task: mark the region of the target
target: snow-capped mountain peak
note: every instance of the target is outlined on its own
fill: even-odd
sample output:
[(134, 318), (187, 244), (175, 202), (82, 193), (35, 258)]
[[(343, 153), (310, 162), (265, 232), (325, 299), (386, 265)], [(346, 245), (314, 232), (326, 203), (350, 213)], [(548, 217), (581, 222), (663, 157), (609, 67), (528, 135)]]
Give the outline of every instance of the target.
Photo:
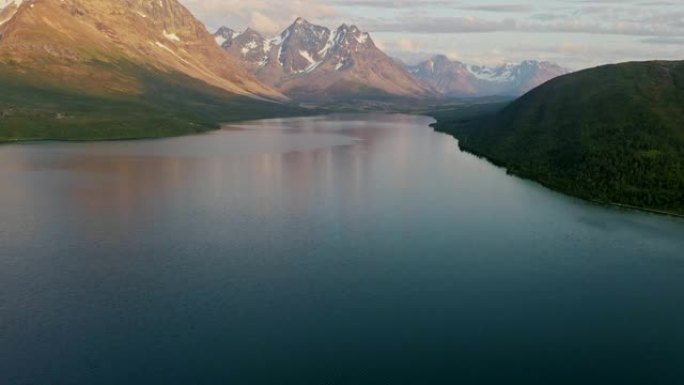
[(278, 57), (278, 61), (284, 69), (285, 73), (294, 74), (306, 72), (310, 72), (317, 67), (322, 61), (326, 59), (327, 52), (325, 48), (329, 39), (331, 32), (328, 28), (314, 25), (302, 18), (298, 18), (288, 29), (281, 34), (282, 39), (281, 46), (281, 51)]
[(568, 71), (552, 63), (548, 62), (533, 60), (526, 60), (518, 64), (512, 63), (507, 63), (497, 66), (481, 66), (473, 65), (468, 67), (471, 73), (478, 79), (492, 82), (509, 83), (519, 81), (523, 82), (528, 79), (533, 78), (541, 74), (542, 77), (548, 77), (542, 73), (549, 72), (549, 76), (563, 74)]
[[(304, 89), (331, 87), (338, 84), (341, 89), (347, 90), (351, 84), (361, 83), (365, 88), (376, 88), (395, 95), (422, 94), (430, 93), (430, 88), (420, 84), (408, 75), (404, 69), (376, 47), (370, 35), (354, 25), (343, 24), (334, 30), (313, 24), (302, 18), (298, 18), (276, 37), (266, 38), (261, 37), (247, 38), (250, 34), (245, 31), (238, 37), (231, 40), (224, 31), (218, 30), (214, 36), (224, 49), (241, 60), (245, 66), (256, 74), (259, 79), (268, 84), (274, 85), (286, 92), (289, 88)], [(378, 84), (366, 84), (369, 78)], [(312, 84), (307, 83), (307, 79), (316, 78)]]
[[(325, 27), (315, 25), (300, 17), (279, 35), (275, 37), (265, 38), (249, 28), (241, 33), (236, 32), (229, 28), (223, 27), (216, 31), (215, 36), (217, 43), (227, 50), (239, 55), (246, 62), (248, 67), (265, 67), (270, 63), (279, 65), (287, 75), (292, 75), (310, 72), (317, 68), (326, 60), (333, 60), (337, 70), (342, 70), (352, 62), (351, 54), (367, 48), (375, 47), (370, 34), (362, 31), (356, 26), (343, 24), (333, 31)], [(271, 51), (277, 51), (277, 55), (271, 55)]]
[(363, 32), (358, 28), (354, 25), (350, 26), (343, 24), (337, 29), (335, 37), (335, 41), (337, 45), (344, 46), (360, 44), (361, 45), (372, 44), (372, 40), (369, 33)]
[(501, 66), (495, 67), (482, 66), (474, 65), (470, 65), (467, 67), (470, 73), (477, 79), (492, 82), (509, 82), (515, 80), (516, 74), (516, 68), (511, 64), (508, 63)]
[(484, 65), (473, 65), (451, 60), (443, 55), (437, 55), (428, 60), (417, 65), (407, 67), (410, 73), (417, 79), (429, 84), (445, 95), (460, 96), (517, 95), (524, 93), (537, 86), (553, 78), (567, 73), (567, 70), (553, 63), (533, 60), (526, 60), (520, 63), (507, 63), (492, 66)]
[(216, 41), (218, 45), (223, 47), (225, 45), (230, 46), (235, 38), (241, 34), (227, 27), (223, 26), (218, 29), (214, 35)]

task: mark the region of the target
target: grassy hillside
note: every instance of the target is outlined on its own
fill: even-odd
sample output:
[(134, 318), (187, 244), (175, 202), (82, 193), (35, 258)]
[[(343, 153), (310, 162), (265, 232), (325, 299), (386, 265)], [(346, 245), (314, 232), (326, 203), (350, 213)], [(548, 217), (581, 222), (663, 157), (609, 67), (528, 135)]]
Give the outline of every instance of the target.
[(674, 213), (684, 214), (684, 62), (644, 62), (604, 66), (557, 78), (534, 90), (502, 109), (464, 117), (463, 111), (455, 111), (453, 116), (442, 116), (436, 129), (456, 135), (463, 149), (488, 158), (494, 163), (507, 167), (511, 173), (536, 180), (552, 188), (586, 199)]
[(120, 73), (133, 74), (140, 90), (136, 92), (91, 92), (77, 85), (70, 87), (35, 76), (20, 76), (16, 70), (5, 65), (0, 70), (0, 141), (39, 140), (88, 140), (145, 138), (181, 135), (215, 129), (220, 123), (241, 120), (308, 114), (312, 112), (293, 106), (273, 103), (234, 95), (179, 73), (164, 73), (119, 62)]

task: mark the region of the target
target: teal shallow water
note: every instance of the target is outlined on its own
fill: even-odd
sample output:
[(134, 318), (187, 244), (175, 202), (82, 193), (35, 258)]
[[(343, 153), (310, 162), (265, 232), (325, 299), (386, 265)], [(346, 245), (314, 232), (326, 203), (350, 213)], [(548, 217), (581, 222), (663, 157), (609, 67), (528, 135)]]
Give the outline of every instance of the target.
[(0, 383), (5, 384), (607, 384), (684, 384), (684, 220), (588, 204), (507, 175), (487, 162), (461, 152), (454, 138), (431, 131), (429, 118), (399, 115), (339, 115), (335, 116), (248, 122), (205, 135), (150, 141), (87, 143), (48, 143), (0, 146)]

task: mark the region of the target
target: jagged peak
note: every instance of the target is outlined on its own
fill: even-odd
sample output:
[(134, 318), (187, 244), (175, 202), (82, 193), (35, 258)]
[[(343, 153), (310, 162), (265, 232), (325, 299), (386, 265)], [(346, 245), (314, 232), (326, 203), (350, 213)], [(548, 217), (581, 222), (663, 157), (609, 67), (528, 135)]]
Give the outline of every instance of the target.
[(334, 40), (338, 45), (357, 44), (363, 46), (373, 46), (374, 43), (369, 33), (361, 31), (357, 26), (353, 25), (342, 24), (338, 27), (336, 31)]
[(354, 24), (348, 25), (350, 24), (342, 23), (337, 29), (337, 31), (350, 32), (355, 33), (353, 34), (362, 33), (362, 31)]
[(260, 37), (262, 36), (259, 32), (255, 30), (250, 27), (248, 27), (242, 34), (242, 35), (251, 36), (256, 36)]
[(226, 26), (221, 26), (214, 34), (215, 39), (218, 45), (224, 47), (228, 47), (232, 46), (234, 39), (240, 35), (240, 33)]
[(309, 22), (309, 21), (301, 17), (297, 17), (293, 23), (287, 28), (287, 30), (291, 30), (308, 29), (313, 27), (318, 28), (323, 28)]
[(430, 61), (435, 62), (451, 62), (451, 61), (446, 55), (442, 54), (436, 54), (431, 57)]
[(223, 35), (227, 36), (232, 35), (237, 32), (236, 31), (226, 26), (222, 26), (213, 34), (218, 35)]
[(318, 38), (322, 38), (330, 34), (330, 30), (325, 27), (313, 24), (302, 18), (298, 17), (294, 22), (279, 35), (279, 39), (283, 42), (295, 37), (299, 38), (304, 37), (305, 39)]

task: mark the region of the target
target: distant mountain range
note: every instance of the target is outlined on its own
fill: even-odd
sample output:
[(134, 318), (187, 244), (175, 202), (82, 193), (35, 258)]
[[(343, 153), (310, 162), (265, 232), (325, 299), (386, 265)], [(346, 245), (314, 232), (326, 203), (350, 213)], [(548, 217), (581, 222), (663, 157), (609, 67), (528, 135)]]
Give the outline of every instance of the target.
[(519, 96), (540, 85), (556, 77), (569, 73), (567, 69), (563, 68), (556, 64), (543, 61), (528, 60), (518, 64), (505, 64), (497, 66), (486, 66), (470, 65), (457, 61), (449, 60), (445, 55), (437, 55), (428, 60), (412, 66), (407, 66), (408, 71), (417, 79), (428, 84), (441, 94), (450, 97), (470, 97), (498, 95), (509, 96)]
[(391, 58), (377, 47), (369, 34), (354, 26), (343, 25), (333, 31), (325, 27), (312, 24), (300, 18), (276, 37), (266, 37), (250, 28), (241, 33), (226, 27), (219, 28), (214, 35), (218, 44), (239, 61), (261, 81), (298, 100), (307, 99), (316, 100), (373, 97), (409, 97), (413, 98), (472, 97), (497, 95), (518, 96), (555, 77), (567, 73), (566, 69), (549, 62), (528, 61), (518, 64), (509, 64), (493, 67), (470, 65), (450, 60), (445, 56), (437, 56), (416, 65), (406, 65)]
[(251, 29), (240, 33), (223, 26), (215, 34), (216, 41), (232, 56), (240, 61), (261, 81), (296, 99), (318, 101), (332, 99), (388, 97), (437, 97), (437, 93), (429, 86), (412, 77), (405, 68), (380, 50), (375, 44), (369, 34), (360, 30), (355, 26), (342, 25), (334, 31), (327, 28), (312, 24), (299, 17), (294, 23), (276, 37), (266, 37)]
[(232, 94), (274, 100), (286, 100), (286, 96), (298, 101), (317, 101), (348, 99), (435, 98), (446, 96), (516, 95), (565, 71), (549, 63), (526, 62), (520, 65), (497, 68), (469, 66), (439, 56), (415, 66), (406, 66), (390, 57), (377, 47), (369, 34), (352, 25), (343, 24), (334, 30), (312, 24), (300, 17), (278, 36), (265, 37), (250, 28), (240, 34), (224, 26), (212, 36), (196, 18), (176, 0), (0, 0), (0, 74), (45, 85), (101, 94), (125, 93), (139, 94), (145, 90), (139, 73), (180, 74)]
[(369, 100), (390, 104), (395, 101), (438, 100), (446, 96), (471, 96), (521, 92), (535, 82), (541, 82), (555, 73), (538, 69), (491, 69), (467, 66), (469, 77), (457, 77), (457, 73), (441, 69), (458, 65), (443, 58), (445, 65), (427, 62), (415, 67), (407, 67), (378, 48), (369, 34), (352, 25), (342, 25), (334, 30), (312, 24), (300, 18), (276, 37), (265, 37), (251, 29), (239, 33), (223, 27), (213, 35), (177, 0), (0, 0), (0, 141), (32, 139), (109, 139), (175, 135), (209, 129), (227, 121), (306, 113), (297, 103), (323, 104), (329, 102), (349, 101), (353, 104)]

